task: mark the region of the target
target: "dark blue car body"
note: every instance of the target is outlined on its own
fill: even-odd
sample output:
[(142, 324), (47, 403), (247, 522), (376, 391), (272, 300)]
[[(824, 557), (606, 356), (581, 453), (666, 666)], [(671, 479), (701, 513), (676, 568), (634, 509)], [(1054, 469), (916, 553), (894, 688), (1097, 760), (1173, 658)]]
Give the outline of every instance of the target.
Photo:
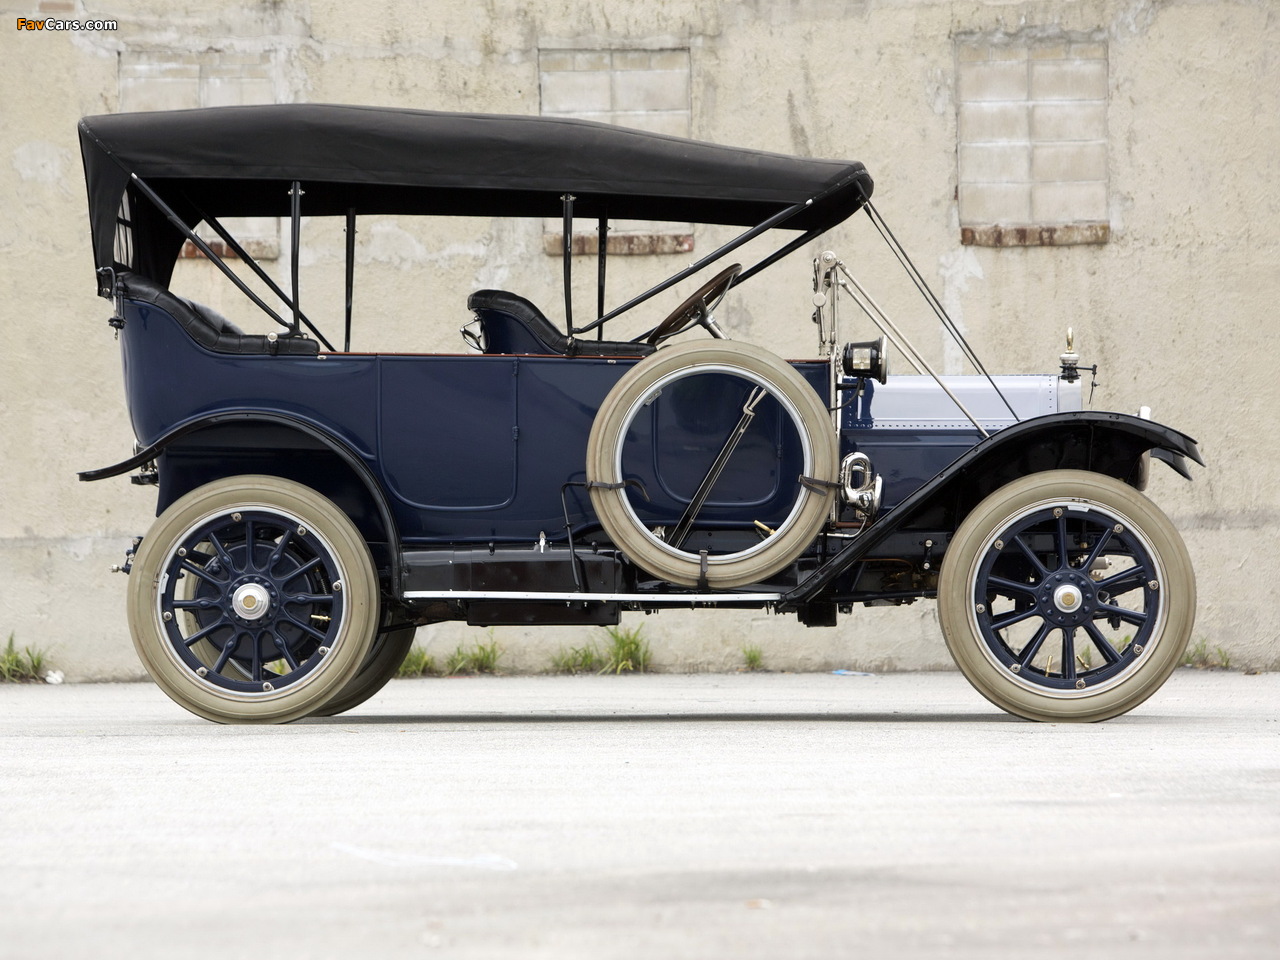
[[(287, 719), (358, 704), (395, 671), (417, 624), (457, 618), (471, 623), (614, 624), (627, 609), (763, 607), (827, 627), (856, 603), (903, 603), (939, 595), (939, 572), (958, 532), (967, 556), (973, 549), (965, 520), (1023, 477), (1099, 475), (1140, 490), (1153, 455), (1182, 472), (1199, 456), (1191, 439), (1142, 417), (1081, 410), (1079, 369), (1070, 348), (1052, 375), (951, 377), (886, 375), (886, 341), (839, 343), (832, 299), (847, 288), (834, 254), (814, 262), (819, 348), (813, 359), (781, 361), (761, 349), (718, 339), (703, 347), (662, 342), (697, 324), (721, 338), (712, 309), (731, 288), (854, 213), (870, 206), (871, 181), (861, 164), (782, 157), (573, 122), (334, 107), (283, 106), (89, 118), (81, 126), (100, 294), (113, 300), (136, 454), (84, 480), (138, 471), (134, 482), (158, 485), (156, 532), (134, 544), (147, 568), (131, 614), (140, 654), (171, 696), (213, 719)], [(356, 353), (350, 350), (352, 246), (357, 214), (563, 216), (567, 238), (575, 216), (599, 221), (600, 307), (590, 323), (575, 326), (567, 298), (563, 330), (514, 293), (473, 290), (466, 353)], [(979, 642), (992, 664), (1026, 665), (1041, 690), (1078, 683), (1077, 666), (1037, 653), (1049, 630), (1061, 630), (1063, 657), (1086, 632), (1105, 663), (1078, 669), (1103, 690), (1139, 655), (1097, 634), (1099, 621), (1153, 631), (1166, 615), (1138, 574), (1104, 578), (1106, 549), (1155, 584), (1161, 546), (1097, 525), (1101, 505), (1056, 528), (1068, 505), (1043, 521), (1009, 513), (1022, 552), (991, 569), (971, 560)], [(738, 238), (613, 311), (603, 309), (608, 217), (694, 220), (749, 228)], [(301, 312), (296, 273), (301, 205), (310, 216), (347, 217), (347, 334), (340, 349)], [(195, 245), (284, 328), (277, 334), (251, 336), (167, 288), (182, 243)], [(748, 271), (729, 267), (654, 329), (631, 340), (603, 341), (604, 325), (774, 227), (801, 231)], [(218, 222), (227, 216), (287, 216), (292, 226), (293, 293), (265, 274)], [(213, 227), (285, 304), (279, 314), (252, 292), (194, 230), (201, 221)], [(371, 562), (368, 596), (344, 596), (363, 561), (340, 544), (349, 523)], [(1038, 616), (1047, 624), (1031, 639), (1007, 640), (1011, 625)], [(1149, 591), (1136, 612), (1110, 603), (1117, 588)], [(1009, 612), (986, 624), (986, 600), (1003, 595)], [(1007, 710), (1035, 714), (984, 689)], [(275, 493), (249, 496), (256, 481)], [(328, 670), (336, 648), (348, 659)]]

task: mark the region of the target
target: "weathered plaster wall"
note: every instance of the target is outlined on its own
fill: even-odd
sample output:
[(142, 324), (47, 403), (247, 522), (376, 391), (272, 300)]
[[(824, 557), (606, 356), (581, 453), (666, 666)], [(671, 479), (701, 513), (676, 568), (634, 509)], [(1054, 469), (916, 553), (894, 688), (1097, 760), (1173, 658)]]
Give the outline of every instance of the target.
[[(1280, 297), (1280, 85), (1280, 11), (1271, 1), (1105, 0), (1018, 2), (796, 0), (715, 5), (683, 0), (621, 0), (607, 4), (467, 0), (208, 4), (159, 2), (13, 4), (0, 2), (0, 179), (4, 216), (0, 224), (0, 432), (6, 468), (0, 478), (0, 637), (43, 646), (74, 679), (138, 674), (123, 622), (123, 579), (105, 572), (150, 520), (152, 495), (121, 480), (77, 484), (75, 471), (119, 460), (132, 448), (105, 302), (95, 299), (75, 127), (78, 116), (117, 109), (120, 51), (160, 47), (197, 56), (268, 55), (274, 98), (516, 113), (538, 112), (538, 48), (689, 47), (693, 136), (787, 152), (863, 159), (877, 180), (876, 202), (993, 370), (1051, 370), (1070, 324), (1086, 362), (1101, 363), (1096, 407), (1132, 411), (1147, 402), (1159, 418), (1198, 437), (1210, 464), (1189, 484), (1159, 467), (1150, 492), (1183, 530), (1197, 568), (1201, 600), (1197, 633), (1245, 667), (1280, 666), (1280, 614), (1265, 577), (1280, 516), (1280, 470), (1267, 442), (1280, 428), (1272, 306)], [(971, 36), (1034, 39), (1087, 36), (1107, 42), (1111, 241), (1099, 246), (998, 249), (960, 246), (956, 196), (956, 41)], [(356, 347), (455, 348), (468, 292), (486, 285), (512, 288), (559, 315), (559, 263), (542, 253), (541, 225), (464, 220), (443, 233), (406, 220), (361, 225)], [(668, 615), (643, 621), (661, 665), (698, 669), (736, 666), (743, 644), (760, 644), (773, 667), (936, 667), (947, 662), (929, 603), (898, 610), (859, 611), (834, 630), (813, 630), (763, 615)], [(734, 294), (728, 326), (787, 355), (812, 353), (807, 256), (828, 246), (841, 253), (936, 364), (959, 370), (958, 362), (868, 225), (859, 218)], [(304, 297), (322, 323), (340, 316), (342, 238), (335, 225), (308, 221), (302, 269)], [(499, 630), (509, 664), (533, 669), (583, 632)], [(244, 317), (234, 292), (203, 263), (185, 262), (174, 283), (190, 295)], [(639, 290), (684, 261), (680, 256), (611, 260), (610, 295)], [(17, 16), (115, 17), (115, 33), (18, 33)], [(444, 652), (477, 633), (446, 624), (419, 635)], [(578, 270), (577, 301), (584, 311), (594, 297), (590, 268)], [(723, 231), (699, 232), (698, 250), (709, 250)], [(652, 309), (656, 317), (683, 294), (677, 290)]]

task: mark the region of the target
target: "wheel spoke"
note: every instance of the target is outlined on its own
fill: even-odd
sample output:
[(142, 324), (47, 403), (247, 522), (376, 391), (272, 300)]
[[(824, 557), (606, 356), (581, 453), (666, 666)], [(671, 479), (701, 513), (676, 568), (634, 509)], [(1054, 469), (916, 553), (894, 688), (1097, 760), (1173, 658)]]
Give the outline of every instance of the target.
[(229, 574), (233, 571), (238, 571), (229, 553), (218, 538), (216, 534), (211, 530), (207, 535), (210, 543), (214, 548), (217, 556), (219, 560), (227, 570)]
[(251, 640), (252, 655), (251, 662), (251, 679), (255, 682), (261, 682), (263, 678), (263, 662), (261, 650), (261, 640), (262, 634), (260, 632), (255, 634), (250, 634)]
[(313, 627), (295, 618), (286, 611), (282, 611), (283, 619), (322, 642), (327, 639), (327, 635), (314, 629)]
[(217, 609), (221, 609), (216, 601), (210, 598), (197, 598), (199, 599), (179, 600), (173, 600), (170, 605), (176, 609), (198, 609), (202, 610)]
[(285, 527), (279, 541), (276, 545), (267, 561), (265, 568), (265, 572), (271, 572), (279, 561), (292, 537), (294, 531), (289, 527)]
[(1049, 623), (1044, 622), (1031, 640), (1016, 657), (1020, 666), (1025, 669), (1037, 655), (1043, 643), (1053, 628)]
[(257, 570), (254, 553), (255, 536), (254, 523), (251, 518), (246, 518), (244, 522), (246, 547), (246, 557), (245, 570)]
[(301, 565), (282, 579), (280, 584), (286, 584), (311, 571), (310, 570), (323, 562), (323, 557), (317, 556)]
[(1148, 621), (1148, 614), (1109, 604), (1099, 604), (1097, 610), (1101, 613), (1116, 617), (1123, 621), (1135, 626), (1142, 626)]
[(216, 630), (221, 627), (230, 626), (229, 622), (224, 616), (214, 623), (201, 629), (191, 636), (184, 639), (183, 641), (186, 646), (190, 647)]
[(1100, 592), (1105, 592), (1113, 597), (1122, 595), (1145, 585), (1150, 578), (1145, 565), (1139, 564), (1133, 567), (1126, 569), (1098, 582), (1095, 588)]
[(1062, 677), (1067, 680), (1072, 680), (1076, 678), (1075, 646), (1074, 641), (1076, 627), (1063, 627), (1062, 652)]
[(1012, 541), (1032, 564), (1042, 581), (1050, 573), (1037, 556), (1023, 540), (1020, 536), (1015, 536)]
[(1056, 546), (1059, 569), (1065, 569), (1069, 566), (1067, 524), (1065, 510), (1057, 519), (1056, 528)]
[(1002, 630), (1008, 627), (1038, 615), (1037, 609), (1033, 606), (1025, 610), (1012, 612), (1005, 616), (999, 619), (993, 619), (991, 623), (992, 628), (996, 630)]
[(1035, 597), (1038, 592), (1035, 585), (1025, 583), (992, 575), (987, 580), (987, 588), (994, 588), (995, 592), (1006, 596), (1010, 593), (1016, 593), (1022, 595)]
[(1113, 532), (1112, 528), (1106, 527), (1103, 531), (1096, 544), (1081, 568), (1087, 576), (1094, 564), (1100, 557), (1112, 538)]
[(1103, 634), (1094, 621), (1085, 621), (1084, 627), (1094, 645), (1104, 657), (1108, 664), (1116, 663), (1121, 659), (1121, 655)]
[(335, 599), (332, 594), (313, 594), (304, 593), (300, 594), (291, 594), (283, 598), (283, 603), (291, 604), (298, 603), (318, 603), (327, 602), (332, 603)]
[(282, 636), (278, 632), (270, 631), (274, 644), (279, 651), (281, 656), (289, 666), (291, 671), (296, 671), (299, 667), (298, 662)]
[[(184, 559), (179, 562), (180, 568), (210, 583), (220, 586), (226, 583), (226, 579), (219, 579), (205, 569)], [(228, 575), (231, 573), (228, 568)]]
[(218, 659), (212, 669), (212, 673), (220, 674), (229, 659), (239, 640), (238, 632), (232, 635), (225, 643)]

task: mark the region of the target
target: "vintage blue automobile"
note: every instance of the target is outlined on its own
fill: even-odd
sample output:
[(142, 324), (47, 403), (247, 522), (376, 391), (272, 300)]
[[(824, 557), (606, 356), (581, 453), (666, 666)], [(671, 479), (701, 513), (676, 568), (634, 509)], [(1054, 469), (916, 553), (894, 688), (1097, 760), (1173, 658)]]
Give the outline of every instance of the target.
[[(1011, 713), (1040, 720), (1102, 720), (1133, 708), (1162, 683), (1181, 659), (1195, 619), (1194, 575), (1178, 532), (1141, 492), (1153, 456), (1188, 476), (1186, 459), (1201, 462), (1194, 440), (1144, 417), (1082, 410), (1080, 365), (1070, 346), (1054, 374), (988, 376), (871, 203), (872, 181), (861, 163), (772, 155), (573, 120), (317, 105), (278, 105), (84, 118), (80, 126), (99, 294), (114, 301), (136, 455), (82, 479), (125, 475), (158, 487), (157, 521), (128, 553), (130, 627), (139, 656), (158, 684), (183, 707), (218, 722), (278, 722), (348, 710), (381, 689), (405, 657), (416, 625), (455, 619), (474, 624), (615, 624), (624, 610), (763, 608), (826, 627), (856, 606), (937, 598), (944, 637), (959, 667), (983, 695)], [(354, 236), (357, 218), (374, 214), (562, 218), (566, 294), (562, 327), (515, 291), (469, 290), (465, 353), (375, 354), (350, 352)], [(863, 210), (974, 364), (975, 376), (939, 378), (833, 252), (815, 258), (812, 318), (819, 343), (812, 359), (785, 361), (757, 346), (725, 338), (712, 313), (731, 289)], [(613, 310), (604, 305), (608, 223), (618, 219), (740, 225), (741, 235)], [(345, 331), (331, 341), (302, 313), (298, 293), (300, 217), (344, 218), (347, 240)], [(278, 332), (255, 336), (168, 288), (178, 254), (189, 241), (278, 324)], [(232, 217), (283, 217), (291, 226), (291, 290), (264, 271), (222, 223)], [(568, 292), (574, 219), (597, 226), (598, 311), (576, 325)], [(660, 323), (642, 305), (771, 230), (777, 248), (748, 269), (726, 265)], [(855, 306), (881, 330), (878, 340), (843, 341), (839, 305)], [(283, 304), (277, 313), (219, 255), (232, 252)], [(918, 375), (888, 376), (888, 347), (899, 349)], [(605, 339), (624, 315), (641, 319), (625, 339)], [(703, 332), (677, 344), (666, 341), (696, 326)]]

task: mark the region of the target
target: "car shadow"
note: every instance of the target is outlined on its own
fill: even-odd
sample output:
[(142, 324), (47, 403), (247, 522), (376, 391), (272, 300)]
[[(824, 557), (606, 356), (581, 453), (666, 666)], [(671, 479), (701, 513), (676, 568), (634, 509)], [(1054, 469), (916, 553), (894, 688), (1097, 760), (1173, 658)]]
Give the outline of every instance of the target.
[(401, 714), (349, 715), (307, 718), (298, 722), (310, 725), (477, 724), (577, 724), (720, 723), (909, 723), (1028, 723), (1032, 722), (1007, 714), (876, 712), (743, 712), (724, 711), (714, 712), (691, 711), (660, 713), (648, 712), (613, 714), (581, 712), (565, 713), (531, 713)]

